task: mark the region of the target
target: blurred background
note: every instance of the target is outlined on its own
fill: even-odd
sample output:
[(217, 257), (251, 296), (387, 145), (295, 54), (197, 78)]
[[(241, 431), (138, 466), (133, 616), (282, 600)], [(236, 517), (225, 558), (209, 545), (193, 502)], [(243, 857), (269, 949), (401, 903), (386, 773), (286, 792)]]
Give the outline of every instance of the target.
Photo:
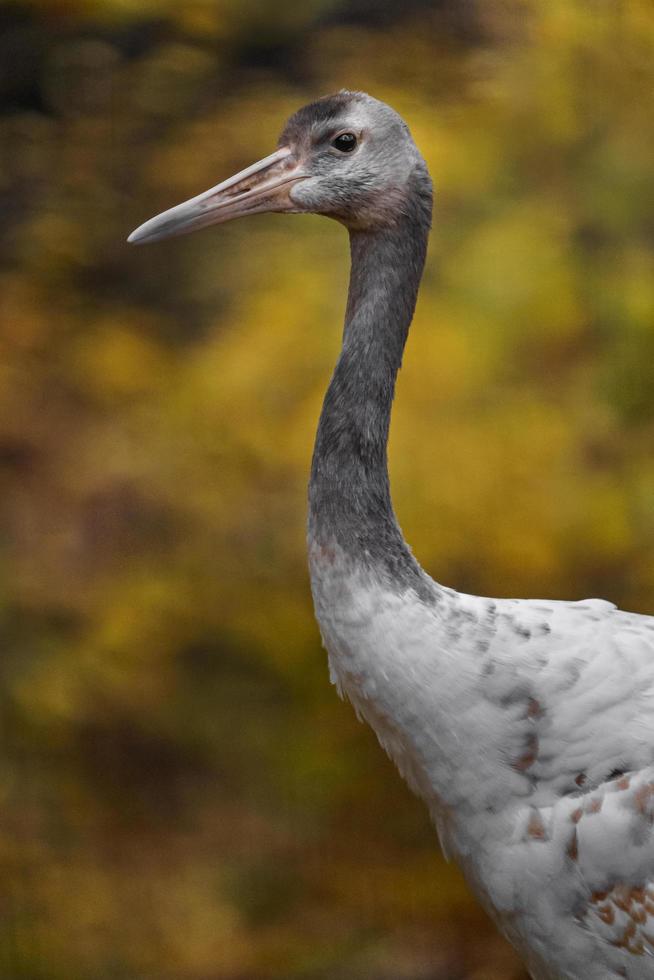
[(424, 566), (443, 583), (480, 594), (574, 598), (599, 595), (636, 610), (654, 612), (654, 133), (654, 9), (648, 0), (186, 0), (37, 0), (0, 4), (0, 506), (2, 514), (0, 849), (0, 977), (20, 980), (518, 980), (521, 967), (442, 857), (422, 805), (411, 797), (370, 734), (332, 690), (312, 613), (304, 550), (305, 492), (314, 426), (339, 342), (348, 267), (346, 232), (322, 218), (262, 216), (144, 249), (126, 247), (125, 235), (149, 216), (214, 184), (273, 149), (284, 120), (300, 104), (341, 87), (361, 88), (389, 102), (405, 116), (433, 172), (439, 195), (424, 285), (399, 385), (390, 454), (396, 508), (406, 534)]

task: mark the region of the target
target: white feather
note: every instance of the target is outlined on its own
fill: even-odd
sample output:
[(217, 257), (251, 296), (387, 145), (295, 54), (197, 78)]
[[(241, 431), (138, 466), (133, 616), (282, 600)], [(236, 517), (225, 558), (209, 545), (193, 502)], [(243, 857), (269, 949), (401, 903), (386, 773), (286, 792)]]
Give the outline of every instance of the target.
[(637, 980), (654, 977), (654, 619), (622, 612), (606, 601), (562, 602), (490, 599), (459, 594), (436, 586), (439, 600), (430, 606), (411, 591), (400, 594), (353, 567), (336, 548), (311, 561), (314, 599), (334, 683), (369, 725), (410, 786), (426, 801), (446, 852), (457, 859), (479, 898), (524, 957), (534, 980)]

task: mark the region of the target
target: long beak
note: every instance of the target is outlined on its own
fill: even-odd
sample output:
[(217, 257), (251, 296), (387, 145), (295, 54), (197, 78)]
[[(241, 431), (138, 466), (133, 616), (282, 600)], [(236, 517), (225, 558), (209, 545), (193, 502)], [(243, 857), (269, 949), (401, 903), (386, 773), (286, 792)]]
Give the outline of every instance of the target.
[(143, 224), (130, 234), (127, 242), (140, 244), (187, 233), (206, 226), (224, 222), (243, 215), (261, 212), (287, 212), (298, 210), (289, 193), (293, 183), (307, 176), (288, 147), (283, 147), (205, 192), (154, 217)]

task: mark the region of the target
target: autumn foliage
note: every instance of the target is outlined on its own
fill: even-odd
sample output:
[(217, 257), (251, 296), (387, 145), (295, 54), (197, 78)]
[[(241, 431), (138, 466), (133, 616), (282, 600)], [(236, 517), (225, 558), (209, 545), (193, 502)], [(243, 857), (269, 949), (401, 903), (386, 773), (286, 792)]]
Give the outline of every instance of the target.
[(513, 0), (387, 3), (349, 2), (43, 0), (0, 6), (0, 461), (2, 514), (0, 850), (0, 975), (8, 980), (494, 980), (520, 976), (518, 962), (469, 896), (460, 874), (440, 856), (432, 827), (372, 738), (332, 690), (312, 613), (304, 553), (305, 491), (314, 427), (340, 338), (348, 264), (346, 236), (341, 226), (316, 217), (262, 216), (140, 250), (124, 244), (131, 228), (271, 151), (286, 116), (305, 101), (342, 87), (365, 89), (403, 113), (435, 176), (437, 199), (428, 267), (398, 389), (389, 452), (397, 513), (418, 557), (435, 578), (461, 590), (502, 596), (605, 597), (633, 610), (654, 612), (654, 10), (648, 0)]

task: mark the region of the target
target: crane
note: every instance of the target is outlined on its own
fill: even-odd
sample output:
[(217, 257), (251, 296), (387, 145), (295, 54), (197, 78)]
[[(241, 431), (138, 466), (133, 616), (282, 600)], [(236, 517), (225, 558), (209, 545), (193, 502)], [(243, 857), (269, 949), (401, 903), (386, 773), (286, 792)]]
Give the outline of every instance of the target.
[(135, 243), (154, 241), (257, 212), (314, 212), (340, 221), (350, 233), (351, 270), (342, 347), (320, 414), (309, 485), (308, 551), (314, 604), (334, 683), (376, 735), (408, 784), (427, 804), (445, 854), (457, 860), (476, 895), (523, 958), (533, 980), (645, 980), (654, 978), (654, 618), (625, 612), (598, 598), (574, 602), (487, 598), (461, 594), (434, 581), (419, 565), (404, 539), (392, 508), (387, 467), (387, 444), (394, 389), (422, 275), (431, 221), (432, 187), (428, 169), (403, 119), (389, 106), (362, 92), (341, 91), (300, 108), (287, 122), (275, 152), (200, 195), (142, 224), (128, 239)]

